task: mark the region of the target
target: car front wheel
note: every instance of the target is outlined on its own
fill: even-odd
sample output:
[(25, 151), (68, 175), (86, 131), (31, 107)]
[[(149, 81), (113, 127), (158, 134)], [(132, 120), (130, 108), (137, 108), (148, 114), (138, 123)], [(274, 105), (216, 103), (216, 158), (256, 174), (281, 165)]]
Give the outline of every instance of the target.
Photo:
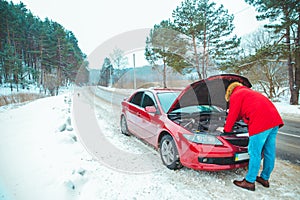
[(160, 153), (163, 164), (167, 166), (170, 169), (175, 170), (181, 168), (182, 166), (180, 162), (179, 157), (178, 151), (175, 143), (171, 135), (164, 135), (160, 143)]

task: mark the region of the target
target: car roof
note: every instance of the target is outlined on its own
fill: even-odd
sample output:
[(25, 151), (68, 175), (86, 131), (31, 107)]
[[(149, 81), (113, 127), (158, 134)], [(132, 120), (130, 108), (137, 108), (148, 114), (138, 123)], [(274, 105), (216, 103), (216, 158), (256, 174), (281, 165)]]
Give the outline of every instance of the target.
[(174, 88), (142, 88), (137, 90), (138, 92), (143, 91), (150, 91), (154, 93), (161, 93), (176, 92), (180, 92), (184, 89)]
[(174, 89), (168, 88), (155, 88), (154, 91), (158, 93), (167, 92), (180, 92), (184, 89), (177, 89), (179, 88)]

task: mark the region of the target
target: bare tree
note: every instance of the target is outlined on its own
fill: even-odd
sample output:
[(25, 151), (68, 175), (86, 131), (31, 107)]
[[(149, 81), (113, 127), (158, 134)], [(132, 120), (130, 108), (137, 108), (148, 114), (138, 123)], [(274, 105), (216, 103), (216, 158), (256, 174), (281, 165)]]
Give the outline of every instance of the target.
[(270, 31), (268, 32), (262, 29), (260, 29), (255, 32), (246, 36), (242, 41), (242, 46), (244, 51), (244, 55), (240, 56), (239, 60), (235, 60), (230, 63), (232, 67), (231, 70), (236, 73), (242, 74), (248, 77), (255, 84), (260, 87), (258, 89), (263, 91), (268, 97), (272, 99), (277, 98), (281, 95), (288, 90), (288, 71), (287, 60), (284, 54), (281, 53), (283, 47), (277, 43), (281, 39), (280, 36)]
[(114, 67), (114, 68), (118, 68), (119, 69), (128, 65), (128, 58), (124, 56), (124, 51), (116, 47), (113, 51), (109, 56), (110, 59)]

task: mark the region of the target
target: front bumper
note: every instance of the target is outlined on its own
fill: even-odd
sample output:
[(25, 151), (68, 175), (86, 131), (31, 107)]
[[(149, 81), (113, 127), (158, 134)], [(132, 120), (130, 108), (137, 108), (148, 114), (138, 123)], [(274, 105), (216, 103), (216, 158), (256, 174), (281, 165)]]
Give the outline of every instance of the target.
[(247, 167), (248, 165), (249, 160), (245, 160), (236, 162), (234, 161), (234, 157), (223, 158), (216, 158), (198, 157), (198, 159), (197, 159), (192, 162), (182, 162), (181, 160), (182, 165), (186, 167), (191, 168), (195, 170), (212, 171), (219, 171), (230, 170), (234, 169)]
[(248, 151), (247, 146), (238, 146), (231, 144), (227, 141), (223, 140), (224, 145), (220, 146), (207, 145), (192, 143), (182, 140), (180, 148), (180, 162), (185, 166), (197, 170), (214, 171), (229, 170), (238, 168), (242, 168), (247, 166), (249, 161), (249, 156), (247, 152)]

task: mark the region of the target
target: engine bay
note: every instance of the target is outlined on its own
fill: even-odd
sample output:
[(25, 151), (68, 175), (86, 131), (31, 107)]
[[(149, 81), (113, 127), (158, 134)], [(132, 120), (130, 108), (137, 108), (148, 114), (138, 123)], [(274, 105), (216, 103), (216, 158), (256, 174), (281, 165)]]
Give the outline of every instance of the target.
[[(188, 114), (184, 113), (178, 113), (175, 115), (169, 115), (169, 118), (176, 123), (191, 132), (197, 133), (198, 132), (204, 132), (212, 134), (218, 134), (223, 133), (223, 130), (226, 119), (226, 112), (207, 112), (209, 113), (203, 112), (199, 112), (197, 113)], [(233, 133), (244, 133), (248, 132), (247, 127), (247, 126), (243, 121), (239, 121), (237, 122), (236, 122), (233, 128)]]

